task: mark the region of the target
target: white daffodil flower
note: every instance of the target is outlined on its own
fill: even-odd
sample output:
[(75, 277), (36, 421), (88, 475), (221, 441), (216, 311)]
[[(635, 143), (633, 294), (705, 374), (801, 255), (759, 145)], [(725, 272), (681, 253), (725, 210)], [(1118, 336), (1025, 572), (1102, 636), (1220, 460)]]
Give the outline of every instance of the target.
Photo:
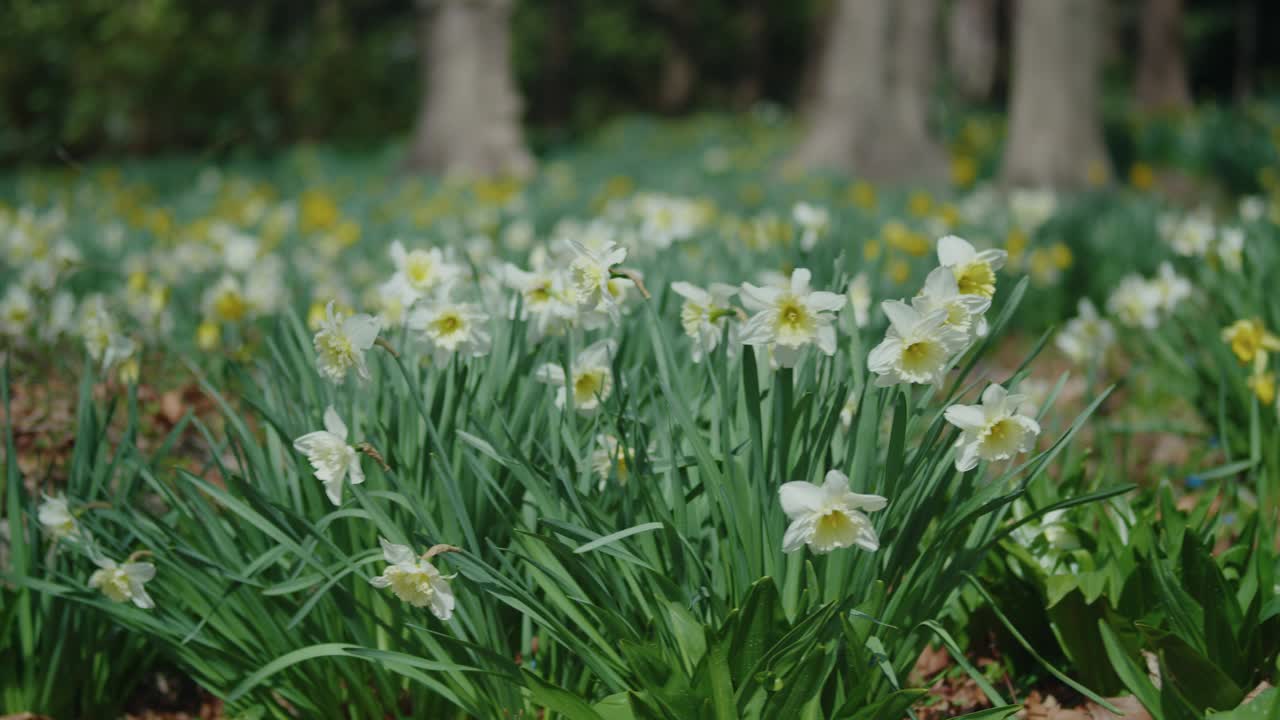
[(1159, 314), (1162, 304), (1162, 292), (1140, 275), (1131, 274), (1124, 277), (1107, 300), (1107, 309), (1123, 326), (1156, 329), (1160, 322)]
[(870, 323), (870, 311), (872, 304), (872, 298), (869, 279), (865, 272), (859, 272), (850, 283), (847, 293), (854, 316), (855, 325), (859, 328), (865, 328)]
[(337, 384), (341, 384), (350, 369), (354, 368), (360, 379), (368, 379), (369, 373), (363, 353), (371, 348), (376, 340), (380, 327), (379, 321), (371, 315), (357, 314), (344, 318), (334, 313), (334, 302), (330, 300), (325, 309), (325, 315), (314, 338), (317, 366), (322, 376)]
[(396, 269), (396, 276), (402, 279), (405, 286), (417, 297), (424, 297), (455, 281), (460, 271), (457, 267), (447, 262), (439, 249), (434, 247), (426, 249), (418, 248), (408, 251), (400, 240), (394, 240), (390, 248), (390, 254)]
[(611, 360), (616, 351), (616, 342), (610, 339), (598, 341), (580, 352), (573, 358), (570, 369), (571, 382), (567, 382), (563, 367), (553, 363), (544, 364), (536, 373), (538, 381), (557, 386), (556, 406), (563, 409), (567, 402), (571, 402), (573, 408), (582, 413), (596, 412), (602, 402), (610, 396), (614, 382), (611, 367)]
[(803, 481), (788, 482), (780, 487), (779, 496), (783, 510), (791, 521), (784, 535), (782, 547), (784, 552), (794, 552), (807, 545), (814, 553), (828, 553), (835, 549), (856, 546), (868, 551), (876, 551), (879, 547), (878, 537), (870, 520), (863, 511), (870, 512), (881, 510), (888, 504), (883, 496), (849, 492), (849, 478), (837, 469), (827, 472), (822, 486)]
[(389, 564), (381, 575), (370, 578), (370, 584), (378, 588), (390, 588), (398, 598), (416, 607), (428, 607), (434, 616), (442, 620), (449, 620), (457, 603), (447, 577), (442, 575), (429, 560), (418, 556), (409, 547), (392, 543), (379, 537), (384, 558)]
[(1209, 252), (1215, 235), (1215, 227), (1210, 213), (1202, 210), (1183, 218), (1167, 215), (1158, 220), (1158, 231), (1177, 254), (1189, 257), (1203, 257)]
[(89, 587), (99, 589), (110, 599), (116, 602), (132, 601), (137, 607), (144, 609), (154, 609), (154, 602), (145, 589), (144, 584), (155, 577), (156, 569), (152, 563), (142, 562), (130, 562), (119, 565), (109, 558), (94, 556), (94, 562), (100, 568), (91, 575), (88, 583)]
[(1172, 313), (1181, 302), (1191, 296), (1192, 286), (1189, 280), (1176, 272), (1170, 262), (1161, 262), (1157, 275), (1149, 282), (1157, 295), (1160, 309), (1166, 313)]
[(835, 313), (846, 303), (845, 297), (837, 293), (810, 290), (809, 284), (811, 275), (807, 269), (798, 268), (793, 272), (787, 288), (765, 287), (744, 283), (741, 289), (742, 302), (747, 309), (755, 313), (743, 327), (740, 338), (743, 344), (755, 346), (770, 346), (775, 363), (783, 367), (793, 367), (799, 359), (801, 350), (811, 344), (816, 345), (820, 351), (829, 356), (835, 354), (836, 346)]
[(608, 240), (602, 242), (598, 248), (593, 249), (575, 240), (568, 240), (575, 256), (569, 267), (569, 288), (578, 306), (584, 309), (600, 309), (608, 311), (612, 314), (616, 311), (616, 302), (609, 286), (613, 267), (624, 261), (627, 256), (627, 250)]
[(572, 325), (578, 314), (575, 295), (566, 287), (563, 273), (552, 267), (548, 253), (540, 247), (534, 250), (530, 257), (532, 269), (527, 271), (510, 264), (505, 265), (501, 272), (503, 283), (521, 295), (518, 303), (513, 300), (510, 307), (510, 316), (514, 318), (518, 305), (521, 318), (526, 321), (528, 339), (532, 343), (536, 343), (549, 336), (559, 335)]
[[(625, 485), (631, 476), (636, 460), (636, 448), (625, 446), (613, 435), (602, 433), (596, 435), (594, 446), (590, 456), (591, 467), (599, 477), (598, 489), (603, 491), (610, 477), (615, 474), (619, 484)], [(651, 445), (646, 451), (650, 455), (654, 452)]]
[(900, 301), (884, 301), (882, 307), (891, 322), (883, 341), (868, 354), (868, 368), (877, 375), (876, 384), (881, 387), (902, 383), (925, 384), (938, 384), (950, 368), (953, 356), (965, 347), (970, 337), (965, 330), (947, 324), (948, 314), (945, 309), (938, 309), (926, 315)]
[(1056, 336), (1055, 343), (1073, 362), (1083, 365), (1102, 357), (1115, 340), (1115, 329), (1109, 321), (1101, 317), (1093, 303), (1087, 297), (1079, 300), (1077, 316), (1068, 321), (1063, 329)]
[(436, 363), (445, 364), (454, 354), (466, 357), (478, 357), (486, 355), (491, 347), (491, 338), (484, 326), (489, 317), (475, 305), (463, 303), (437, 302), (425, 306), (419, 305), (410, 314), (409, 327), (421, 332), (426, 341)]
[(826, 234), (830, 226), (830, 219), (828, 211), (824, 208), (802, 202), (795, 205), (792, 210), (792, 217), (801, 230), (800, 247), (804, 252), (811, 252)]
[(1040, 431), (1038, 423), (1024, 412), (1025, 396), (1009, 393), (1001, 385), (991, 384), (983, 392), (980, 405), (952, 405), (943, 412), (946, 420), (963, 431), (957, 442), (956, 469), (962, 472), (970, 471), (981, 461), (996, 461), (1009, 459), (1032, 448)]
[(22, 285), (15, 284), (9, 287), (0, 303), (0, 335), (15, 339), (25, 335), (32, 324), (35, 311), (35, 303), (30, 293)]
[(66, 497), (61, 493), (54, 496), (46, 495), (37, 510), (38, 520), (45, 530), (57, 538), (77, 537), (80, 533), (79, 525), (74, 515), (69, 509)]
[(294, 442), (294, 448), (306, 455), (318, 478), (324, 485), (327, 497), (336, 506), (341, 504), (343, 481), (349, 477), (352, 485), (362, 484), (365, 480), (358, 451), (347, 442), (348, 429), (333, 407), (329, 405), (324, 414), (325, 430), (312, 432), (297, 438)]
[(991, 298), (976, 294), (963, 294), (959, 292), (958, 282), (950, 268), (940, 267), (933, 270), (927, 277), (921, 294), (912, 300), (912, 306), (924, 316), (940, 309), (946, 313), (945, 325), (961, 330), (968, 336), (984, 336), (988, 330), (984, 314), (991, 306)]
[(1246, 236), (1244, 230), (1238, 227), (1226, 227), (1221, 230), (1218, 243), (1215, 249), (1218, 256), (1223, 263), (1223, 267), (1232, 272), (1241, 272), (1243, 265), (1243, 256)]
[(959, 292), (963, 294), (978, 295), (989, 298), (995, 294), (996, 271), (1003, 267), (1007, 259), (1007, 252), (999, 249), (990, 249), (978, 252), (971, 243), (955, 235), (950, 235), (939, 239), (937, 247), (937, 254), (940, 265), (951, 269), (957, 281)]
[(735, 286), (714, 282), (707, 290), (685, 282), (674, 282), (671, 286), (672, 291), (686, 299), (681, 308), (681, 322), (686, 334), (693, 339), (692, 358), (696, 364), (700, 362), (704, 355), (710, 354), (718, 345), (724, 327), (735, 314), (728, 301), (738, 290)]

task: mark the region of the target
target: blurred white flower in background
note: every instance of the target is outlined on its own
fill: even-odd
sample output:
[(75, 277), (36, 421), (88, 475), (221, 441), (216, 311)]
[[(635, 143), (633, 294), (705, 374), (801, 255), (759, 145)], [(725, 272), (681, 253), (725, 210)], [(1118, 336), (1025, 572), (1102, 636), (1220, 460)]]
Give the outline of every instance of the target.
[(825, 237), (830, 227), (830, 217), (828, 211), (824, 208), (801, 202), (795, 205), (792, 210), (792, 217), (799, 227), (801, 232), (799, 244), (802, 250), (806, 252), (812, 251), (821, 239)]
[(610, 339), (598, 341), (580, 352), (573, 358), (570, 368), (570, 375), (567, 379), (562, 366), (552, 363), (545, 364), (536, 372), (536, 380), (558, 387), (556, 406), (563, 409), (567, 402), (580, 413), (591, 413), (597, 411), (600, 404), (610, 396), (614, 382), (611, 367), (612, 358), (616, 351), (616, 342)]
[(420, 304), (410, 313), (408, 326), (422, 334), (436, 363), (447, 363), (450, 357), (456, 354), (466, 357), (479, 357), (487, 354), (491, 346), (491, 338), (485, 327), (489, 317), (475, 305), (466, 303), (456, 303), (442, 300), (436, 302)]
[[(739, 291), (737, 287), (721, 283), (712, 283), (707, 290), (682, 281), (671, 283), (671, 290), (685, 299), (681, 307), (681, 322), (686, 335), (693, 339), (692, 358), (696, 364), (718, 346), (725, 325), (731, 322), (735, 312), (729, 304), (729, 299)], [(735, 344), (735, 325), (730, 325), (730, 345)]]
[(1109, 321), (1100, 316), (1094, 304), (1087, 298), (1081, 298), (1078, 303), (1076, 316), (1067, 322), (1063, 330), (1058, 333), (1054, 343), (1075, 363), (1085, 365), (1095, 361), (1103, 356), (1115, 340), (1115, 329)]

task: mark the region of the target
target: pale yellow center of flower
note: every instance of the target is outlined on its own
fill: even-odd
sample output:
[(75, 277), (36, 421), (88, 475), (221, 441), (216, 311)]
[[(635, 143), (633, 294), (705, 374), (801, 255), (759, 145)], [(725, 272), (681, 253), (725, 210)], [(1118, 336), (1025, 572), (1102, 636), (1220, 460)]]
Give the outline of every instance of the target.
[(797, 346), (809, 341), (813, 336), (815, 329), (815, 324), (813, 316), (804, 305), (795, 298), (789, 296), (783, 298), (778, 306), (775, 330), (778, 344), (789, 346)]
[(436, 334), (442, 337), (447, 337), (455, 334), (464, 329), (464, 321), (457, 313), (447, 312), (437, 317), (432, 324), (433, 329)]
[(595, 296), (605, 279), (605, 272), (599, 265), (587, 258), (580, 258), (573, 262), (570, 269), (572, 285), (580, 301), (584, 301)]
[(233, 290), (226, 290), (219, 293), (215, 298), (213, 304), (214, 313), (222, 320), (228, 322), (236, 322), (244, 318), (248, 310), (248, 305), (239, 293)]
[(905, 345), (902, 352), (902, 368), (911, 373), (929, 373), (943, 361), (943, 350), (938, 343), (927, 340), (919, 340)]
[(414, 287), (421, 288), (428, 286), (432, 283), (435, 273), (435, 267), (431, 257), (427, 252), (416, 250), (408, 254), (405, 265), (405, 276)]
[(988, 426), (981, 441), (990, 455), (1012, 454), (1017, 451), (1023, 436), (1023, 428), (1011, 418), (1006, 417), (995, 421)]
[(315, 338), (315, 347), (323, 362), (331, 366), (344, 369), (354, 364), (356, 357), (356, 352), (349, 338), (340, 332), (325, 331), (317, 334)]
[(430, 581), (430, 576), (426, 571), (392, 566), (385, 571), (385, 575), (394, 594), (401, 599), (415, 606), (420, 607), (427, 605), (435, 595), (435, 590)]
[(995, 273), (988, 263), (980, 261), (975, 261), (967, 264), (955, 267), (953, 271), (957, 281), (958, 289), (961, 294), (978, 295), (985, 297), (993, 297), (995, 290)]
[(552, 299), (552, 292), (549, 284), (542, 284), (535, 287), (528, 292), (526, 296), (530, 305), (544, 305)]
[(597, 369), (582, 372), (575, 375), (573, 385), (575, 404), (580, 405), (589, 403), (596, 398), (597, 394), (604, 395), (605, 383), (605, 372)]
[(123, 569), (118, 568), (112, 569), (103, 569), (96, 571), (91, 579), (91, 584), (101, 589), (104, 594), (113, 601), (120, 602), (126, 601), (132, 597), (132, 592), (127, 575)]

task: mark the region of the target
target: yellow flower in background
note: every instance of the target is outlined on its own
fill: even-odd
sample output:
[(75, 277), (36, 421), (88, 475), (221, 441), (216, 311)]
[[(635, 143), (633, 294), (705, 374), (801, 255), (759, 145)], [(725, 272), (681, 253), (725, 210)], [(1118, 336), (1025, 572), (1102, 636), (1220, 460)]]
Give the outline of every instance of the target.
[(300, 227), (305, 232), (328, 230), (334, 228), (339, 220), (339, 210), (333, 198), (325, 192), (318, 190), (308, 190), (302, 194), (300, 204)]
[[(206, 320), (200, 323), (196, 331), (196, 343), (198, 348), (203, 351), (208, 352), (214, 351), (220, 346), (221, 334), (219, 326), (214, 322)], [(321, 311), (323, 315), (323, 307)]]
[(890, 263), (888, 272), (891, 279), (898, 284), (903, 284), (910, 278), (910, 266), (905, 260), (897, 259)]
[(1145, 163), (1139, 162), (1132, 165), (1129, 172), (1129, 181), (1132, 186), (1139, 190), (1145, 191), (1150, 189), (1154, 186), (1155, 180), (1155, 174), (1153, 169)]
[(121, 362), (117, 370), (117, 377), (122, 384), (131, 385), (138, 382), (140, 375), (140, 364), (136, 357), (130, 357)]
[(882, 247), (879, 241), (872, 239), (865, 242), (863, 248), (863, 255), (865, 260), (872, 261), (879, 259), (882, 253)]
[(975, 159), (968, 155), (956, 155), (951, 158), (950, 169), (951, 180), (955, 186), (962, 188), (972, 187), (977, 178), (978, 167)]
[(1060, 270), (1065, 270), (1070, 268), (1074, 263), (1074, 258), (1069, 246), (1061, 242), (1053, 244), (1049, 249), (1049, 252), (1055, 267)]
[(947, 229), (952, 229), (959, 225), (961, 218), (960, 210), (952, 203), (947, 203), (940, 206), (935, 217), (943, 223)]
[(1222, 334), (1223, 340), (1231, 346), (1232, 351), (1243, 365), (1254, 362), (1259, 353), (1280, 350), (1280, 339), (1266, 330), (1260, 319), (1242, 319), (1223, 329)]
[(910, 213), (918, 217), (927, 217), (933, 208), (933, 198), (927, 191), (915, 191), (910, 197), (908, 201), (908, 209)]
[(361, 229), (359, 225), (352, 221), (348, 220), (340, 223), (334, 231), (333, 235), (339, 247), (346, 248), (351, 247), (357, 243), (361, 235)]
[(849, 200), (857, 207), (864, 210), (871, 210), (875, 208), (877, 203), (877, 198), (875, 188), (870, 183), (863, 181), (859, 181), (852, 186), (849, 191)]
[(1256, 372), (1247, 379), (1248, 386), (1254, 393), (1261, 403), (1265, 405), (1269, 405), (1276, 400), (1276, 375), (1272, 372)]
[(1006, 238), (1005, 245), (1010, 264), (1016, 268), (1020, 266), (1028, 245), (1029, 241), (1028, 235), (1022, 229), (1014, 227), (1010, 230)]

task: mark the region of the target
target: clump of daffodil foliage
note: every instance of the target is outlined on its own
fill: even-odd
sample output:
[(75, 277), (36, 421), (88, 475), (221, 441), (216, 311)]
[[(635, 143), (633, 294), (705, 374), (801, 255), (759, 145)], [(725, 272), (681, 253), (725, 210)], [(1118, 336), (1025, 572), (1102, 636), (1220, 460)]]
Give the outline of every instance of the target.
[[(1130, 534), (1137, 522), (1120, 419), (1092, 422), (1115, 382), (1147, 399), (1176, 379), (1190, 413), (1216, 428), (1223, 458), (1207, 452), (1195, 461), (1250, 488), (1232, 508), (1248, 514), (1276, 499), (1275, 309), (1261, 291), (1275, 255), (1274, 199), (1253, 198), (1234, 215), (1167, 212), (1149, 198), (1126, 197), (1096, 215), (1099, 237), (1141, 226), (1154, 242), (1099, 298), (1072, 295), (1073, 251), (1059, 235), (1074, 201), (1042, 192), (901, 193), (824, 178), (779, 178), (766, 171), (784, 136), (768, 128), (654, 136), (639, 144), (662, 174), (614, 149), (605, 175), (592, 154), (549, 162), (531, 182), (343, 181), (314, 150), (289, 154), (272, 177), (204, 167), (178, 196), (151, 200), (142, 181), (96, 170), (69, 185), (41, 179), (0, 210), (0, 234), (9, 256), (0, 311), (6, 403), (54, 355), (81, 381), (75, 453), (66, 487), (28, 479), (6, 430), (4, 608), (15, 608), (19, 669), (83, 619), (95, 639), (177, 665), (234, 710), (256, 716), (656, 718), (899, 718), (924, 695), (911, 671), (927, 644), (944, 644), (958, 657), (977, 617), (1008, 617), (989, 588), (1027, 581), (1051, 594), (1104, 562), (1087, 511)], [(191, 377), (215, 410), (185, 417), (160, 441), (142, 443), (146, 387)], [(1073, 676), (1092, 662), (1069, 645), (1032, 654), (1079, 693), (1104, 703), (1102, 691)], [(1109, 668), (1146, 650), (1128, 625), (1109, 651), (1092, 659)], [(1071, 309), (1055, 330), (1030, 332), (1039, 306)], [(1009, 699), (970, 667), (992, 705)], [(1026, 626), (1001, 627), (1030, 649)]]

